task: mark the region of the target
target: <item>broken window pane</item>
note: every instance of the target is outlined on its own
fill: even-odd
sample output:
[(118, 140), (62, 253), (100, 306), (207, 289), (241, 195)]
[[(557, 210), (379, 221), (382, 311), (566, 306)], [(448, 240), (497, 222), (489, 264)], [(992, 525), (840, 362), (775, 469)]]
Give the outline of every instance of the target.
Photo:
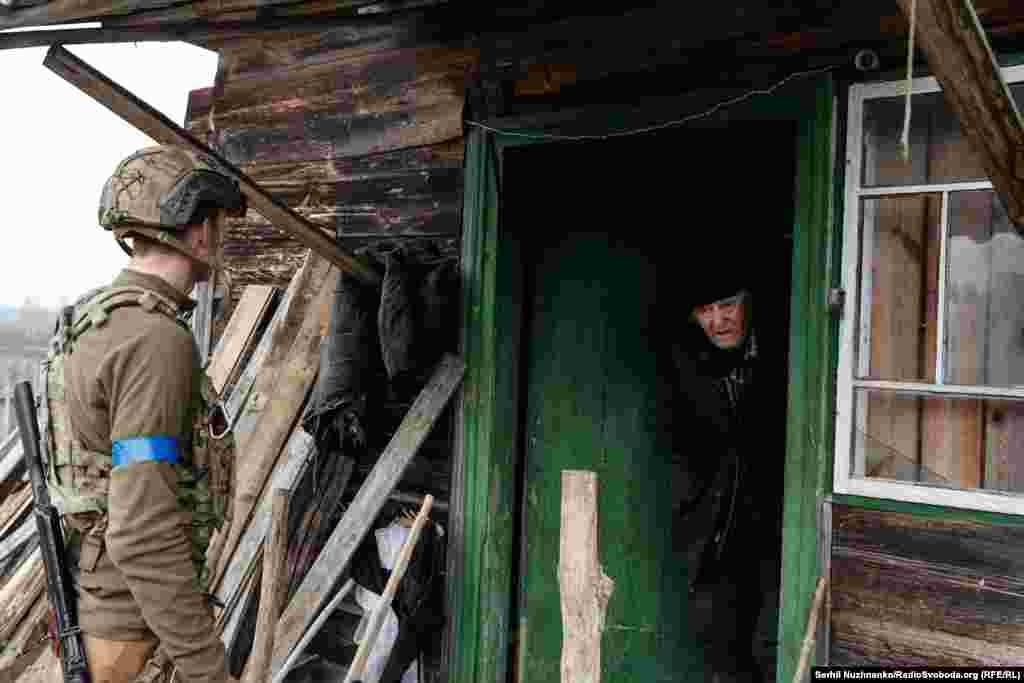
[(953, 384), (1005, 386), (1024, 385), (1024, 239), (1010, 223), (996, 194), (991, 191), (952, 192), (950, 196), (946, 295), (947, 327), (944, 381)]
[(862, 202), (862, 255), (859, 362), (858, 375), (862, 378), (909, 381), (934, 381), (937, 343), (937, 312), (941, 217), (941, 194), (921, 194), (868, 199)]
[(1024, 493), (1024, 401), (950, 397), (865, 389), (855, 391), (854, 447), (852, 455), (852, 473), (854, 477), (887, 479), (936, 486)]

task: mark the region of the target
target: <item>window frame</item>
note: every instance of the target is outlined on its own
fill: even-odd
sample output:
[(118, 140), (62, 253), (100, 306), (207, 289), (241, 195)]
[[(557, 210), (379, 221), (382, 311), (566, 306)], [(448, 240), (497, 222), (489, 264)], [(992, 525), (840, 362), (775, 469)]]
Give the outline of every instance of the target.
[[(864, 103), (869, 100), (906, 95), (905, 80), (854, 84), (850, 86), (848, 96), (845, 185), (844, 190), (841, 287), (848, 295), (839, 324), (839, 340), (836, 391), (834, 493), (1019, 515), (1024, 515), (1024, 495), (1006, 492), (938, 487), (889, 479), (852, 476), (856, 398), (856, 389), (900, 390), (926, 396), (1024, 400), (1024, 386), (1007, 387), (944, 385), (913, 382), (855, 379), (854, 371), (858, 358), (858, 338), (862, 349), (865, 342), (860, 324), (866, 306), (870, 306), (870, 296), (861, 297), (862, 283), (867, 289), (870, 283), (861, 273), (861, 224), (863, 199), (901, 195), (938, 194), (941, 198), (938, 334), (941, 341), (945, 335), (946, 246), (948, 241), (948, 210), (951, 192), (993, 189), (988, 179), (933, 184), (862, 187)], [(912, 79), (913, 95), (941, 92), (941, 86), (933, 76)], [(1001, 69), (1007, 83), (1024, 82), (1024, 65)], [(937, 351), (936, 366), (937, 378), (943, 373), (945, 346), (940, 340)]]

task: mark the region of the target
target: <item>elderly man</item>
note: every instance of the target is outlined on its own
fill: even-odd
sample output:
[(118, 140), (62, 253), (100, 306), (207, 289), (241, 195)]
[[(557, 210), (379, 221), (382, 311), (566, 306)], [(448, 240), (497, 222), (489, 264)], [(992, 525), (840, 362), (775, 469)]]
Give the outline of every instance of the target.
[(754, 299), (748, 285), (749, 268), (730, 268), (702, 272), (687, 288), (686, 319), (672, 343), (672, 355), (678, 379), (679, 408), (676, 414), (677, 451), (682, 453), (690, 489), (680, 497), (677, 527), (690, 553), (690, 620), (703, 647), (708, 680), (717, 682), (774, 680), (781, 537), (782, 444), (765, 437), (779, 426), (766, 424), (768, 405), (760, 385), (762, 365), (754, 322)]

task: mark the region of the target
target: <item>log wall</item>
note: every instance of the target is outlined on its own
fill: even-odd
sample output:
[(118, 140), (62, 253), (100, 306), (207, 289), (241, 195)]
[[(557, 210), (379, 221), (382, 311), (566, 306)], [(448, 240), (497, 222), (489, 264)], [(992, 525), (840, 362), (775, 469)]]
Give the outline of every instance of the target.
[[(422, 17), (414, 15), (385, 25), (357, 26), (207, 44), (221, 53), (215, 86), (192, 94), (187, 119), (191, 132), (221, 152), (273, 194), (337, 238), (347, 248), (428, 240), (436, 241), (450, 254), (456, 253), (460, 222), (463, 147), (462, 114), (466, 74), (476, 60), (475, 52), (458, 44), (446, 45), (440, 29)], [(234, 300), (247, 283), (286, 286), (305, 249), (251, 210), (246, 217), (230, 224), (224, 247)]]
[(1024, 528), (837, 506), (833, 510), (833, 542), (831, 572), (831, 628), (830, 665), (909, 666), (972, 666), (1019, 665), (1024, 659)]

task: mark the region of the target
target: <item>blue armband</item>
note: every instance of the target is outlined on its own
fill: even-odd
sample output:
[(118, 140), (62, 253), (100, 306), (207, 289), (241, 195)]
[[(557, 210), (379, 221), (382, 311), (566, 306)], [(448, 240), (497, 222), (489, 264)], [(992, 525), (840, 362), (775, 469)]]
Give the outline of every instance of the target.
[(115, 468), (119, 466), (154, 461), (161, 461), (176, 464), (178, 460), (178, 438), (169, 436), (144, 436), (112, 441), (112, 464)]

